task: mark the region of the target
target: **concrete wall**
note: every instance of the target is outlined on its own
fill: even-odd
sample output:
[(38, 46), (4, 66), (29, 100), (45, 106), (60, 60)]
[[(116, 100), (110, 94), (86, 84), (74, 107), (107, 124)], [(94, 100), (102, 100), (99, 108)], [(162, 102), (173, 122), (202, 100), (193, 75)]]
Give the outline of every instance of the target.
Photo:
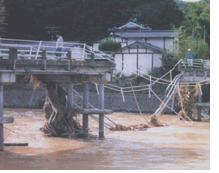
[[(45, 96), (44, 91), (40, 90), (26, 90), (21, 89), (17, 90), (8, 90), (4, 91), (4, 107), (11, 108), (37, 108), (42, 109), (45, 100)], [(125, 94), (125, 101), (124, 103), (121, 94), (121, 93), (116, 92), (118, 93), (105, 93), (105, 108), (107, 109), (111, 109), (114, 111), (134, 112), (138, 112), (138, 110), (133, 94)], [(160, 103), (160, 101), (154, 96), (152, 94), (150, 99), (148, 94), (140, 94), (136, 93), (136, 96), (139, 104), (142, 111), (148, 113), (152, 113), (159, 107)], [(90, 91), (89, 96), (90, 103), (94, 106), (98, 108), (98, 96), (96, 92), (91, 92)], [(78, 95), (74, 94), (74, 100), (78, 105), (82, 106), (82, 101), (80, 97)], [(167, 109), (165, 109), (165, 113), (171, 113), (171, 111)], [(159, 94), (159, 97), (163, 98), (164, 96), (163, 94)]]

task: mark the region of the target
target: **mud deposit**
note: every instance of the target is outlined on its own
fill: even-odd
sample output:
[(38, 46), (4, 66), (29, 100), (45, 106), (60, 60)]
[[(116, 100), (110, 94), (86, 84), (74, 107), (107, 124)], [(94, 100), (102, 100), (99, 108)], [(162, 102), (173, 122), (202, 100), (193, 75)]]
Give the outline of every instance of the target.
[[(102, 169), (135, 169), (158, 170), (210, 170), (210, 122), (201, 122), (187, 123), (179, 120), (178, 116), (168, 115), (162, 116), (160, 120), (169, 126), (165, 127), (155, 127), (142, 131), (110, 131), (105, 128), (105, 139), (98, 139), (98, 123), (89, 117), (89, 125), (91, 132), (95, 137), (91, 137), (84, 139), (75, 139), (53, 138), (44, 137), (42, 132), (39, 129), (43, 126), (45, 121), (43, 110), (13, 109), (4, 109), (4, 116), (12, 116), (16, 119), (14, 123), (5, 125), (4, 133), (5, 135), (5, 143), (12, 143), (27, 142), (29, 146), (5, 146), (5, 151), (0, 153), (0, 169), (6, 170), (35, 169), (35, 170), (46, 169), (52, 170), (57, 169), (81, 169), (85, 170)], [(108, 117), (118, 123), (125, 125), (131, 125), (143, 123), (146, 120), (138, 114), (128, 113), (115, 113)], [(144, 115), (147, 119), (150, 115)], [(81, 115), (77, 118), (81, 121)]]

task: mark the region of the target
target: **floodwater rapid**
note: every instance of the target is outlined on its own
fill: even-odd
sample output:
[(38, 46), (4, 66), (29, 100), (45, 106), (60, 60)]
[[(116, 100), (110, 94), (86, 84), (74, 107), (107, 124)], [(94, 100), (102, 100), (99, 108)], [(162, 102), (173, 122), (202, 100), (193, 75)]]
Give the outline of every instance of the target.
[[(49, 137), (45, 137), (39, 129), (45, 124), (44, 111), (36, 109), (4, 109), (4, 116), (13, 116), (16, 121), (12, 124), (8, 124), (4, 125), (4, 143), (28, 143), (28, 146), (5, 146), (3, 152), (0, 152), (0, 170), (129, 170), (135, 170), (139, 169), (144, 170), (210, 170), (210, 122), (184, 122), (179, 120), (179, 117), (171, 115), (164, 115), (159, 119), (169, 126), (163, 127), (156, 127), (150, 128), (144, 131), (111, 131), (105, 128), (105, 139), (98, 139), (98, 123), (89, 117), (89, 126), (92, 136), (87, 138), (77, 139), (73, 139)], [(113, 113), (115, 114), (107, 116), (118, 123), (125, 125), (134, 125), (143, 123), (150, 115), (144, 114), (144, 118), (138, 114), (130, 113)], [(81, 116), (78, 116), (78, 120), (81, 121)]]

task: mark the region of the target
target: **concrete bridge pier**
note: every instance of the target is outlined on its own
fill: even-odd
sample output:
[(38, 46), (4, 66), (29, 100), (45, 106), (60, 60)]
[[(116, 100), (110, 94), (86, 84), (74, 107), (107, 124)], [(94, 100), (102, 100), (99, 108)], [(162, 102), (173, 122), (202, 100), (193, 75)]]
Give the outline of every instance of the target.
[(16, 82), (16, 79), (15, 74), (11, 73), (0, 73), (0, 151), (4, 151), (4, 124), (11, 123), (15, 122), (13, 117), (4, 117), (3, 114), (3, 104), (4, 106), (3, 97), (3, 85), (8, 84), (10, 84)]
[[(88, 109), (89, 107), (89, 85), (88, 83), (84, 83), (83, 86), (83, 109)], [(88, 133), (88, 114), (83, 114), (83, 130)]]
[[(3, 124), (0, 123), (0, 151), (3, 151), (4, 149), (4, 131)], [(0, 119), (4, 118), (3, 117), (3, 85), (0, 85)]]
[[(104, 84), (99, 84), (98, 88), (99, 90), (99, 108), (100, 110), (104, 110)], [(104, 136), (104, 114), (99, 114), (99, 137), (103, 138)]]
[[(67, 92), (68, 92), (67, 95), (67, 106), (71, 108), (73, 108), (73, 100), (74, 102), (73, 93), (73, 83), (68, 83)], [(71, 116), (68, 120), (68, 125), (71, 126), (73, 125), (73, 119)]]
[[(198, 96), (198, 103), (202, 103), (202, 95), (201, 90), (202, 92), (201, 84), (199, 89)], [(197, 109), (198, 119), (196, 120), (201, 121), (201, 110), (202, 108), (201, 107), (197, 107)]]

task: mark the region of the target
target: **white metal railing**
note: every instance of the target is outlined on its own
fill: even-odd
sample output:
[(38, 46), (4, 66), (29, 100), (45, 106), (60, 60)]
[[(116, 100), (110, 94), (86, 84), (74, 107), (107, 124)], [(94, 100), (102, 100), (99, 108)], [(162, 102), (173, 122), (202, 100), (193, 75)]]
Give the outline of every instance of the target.
[(46, 51), (46, 55), (47, 59), (55, 59), (57, 58), (56, 54), (61, 54), (62, 59), (63, 58), (67, 58), (68, 51), (70, 50), (71, 52), (71, 59), (90, 59), (92, 54), (94, 55), (94, 59), (108, 59), (108, 56), (104, 56), (102, 53), (94, 52), (93, 47), (89, 46), (84, 43), (68, 42), (63, 42), (63, 44), (62, 51), (57, 52), (56, 49), (56, 42), (54, 41), (42, 41), (26, 40), (14, 39), (0, 38), (0, 56), (4, 59), (8, 59), (9, 55), (9, 48), (12, 47), (16, 47), (18, 52), (18, 58), (31, 59), (37, 59), (41, 57), (42, 50), (45, 49)]
[[(193, 64), (192, 68), (201, 69), (199, 68), (209, 69), (210, 67), (210, 60), (198, 59), (193, 59)], [(183, 60), (180, 64), (180, 68), (189, 68), (187, 60)]]

